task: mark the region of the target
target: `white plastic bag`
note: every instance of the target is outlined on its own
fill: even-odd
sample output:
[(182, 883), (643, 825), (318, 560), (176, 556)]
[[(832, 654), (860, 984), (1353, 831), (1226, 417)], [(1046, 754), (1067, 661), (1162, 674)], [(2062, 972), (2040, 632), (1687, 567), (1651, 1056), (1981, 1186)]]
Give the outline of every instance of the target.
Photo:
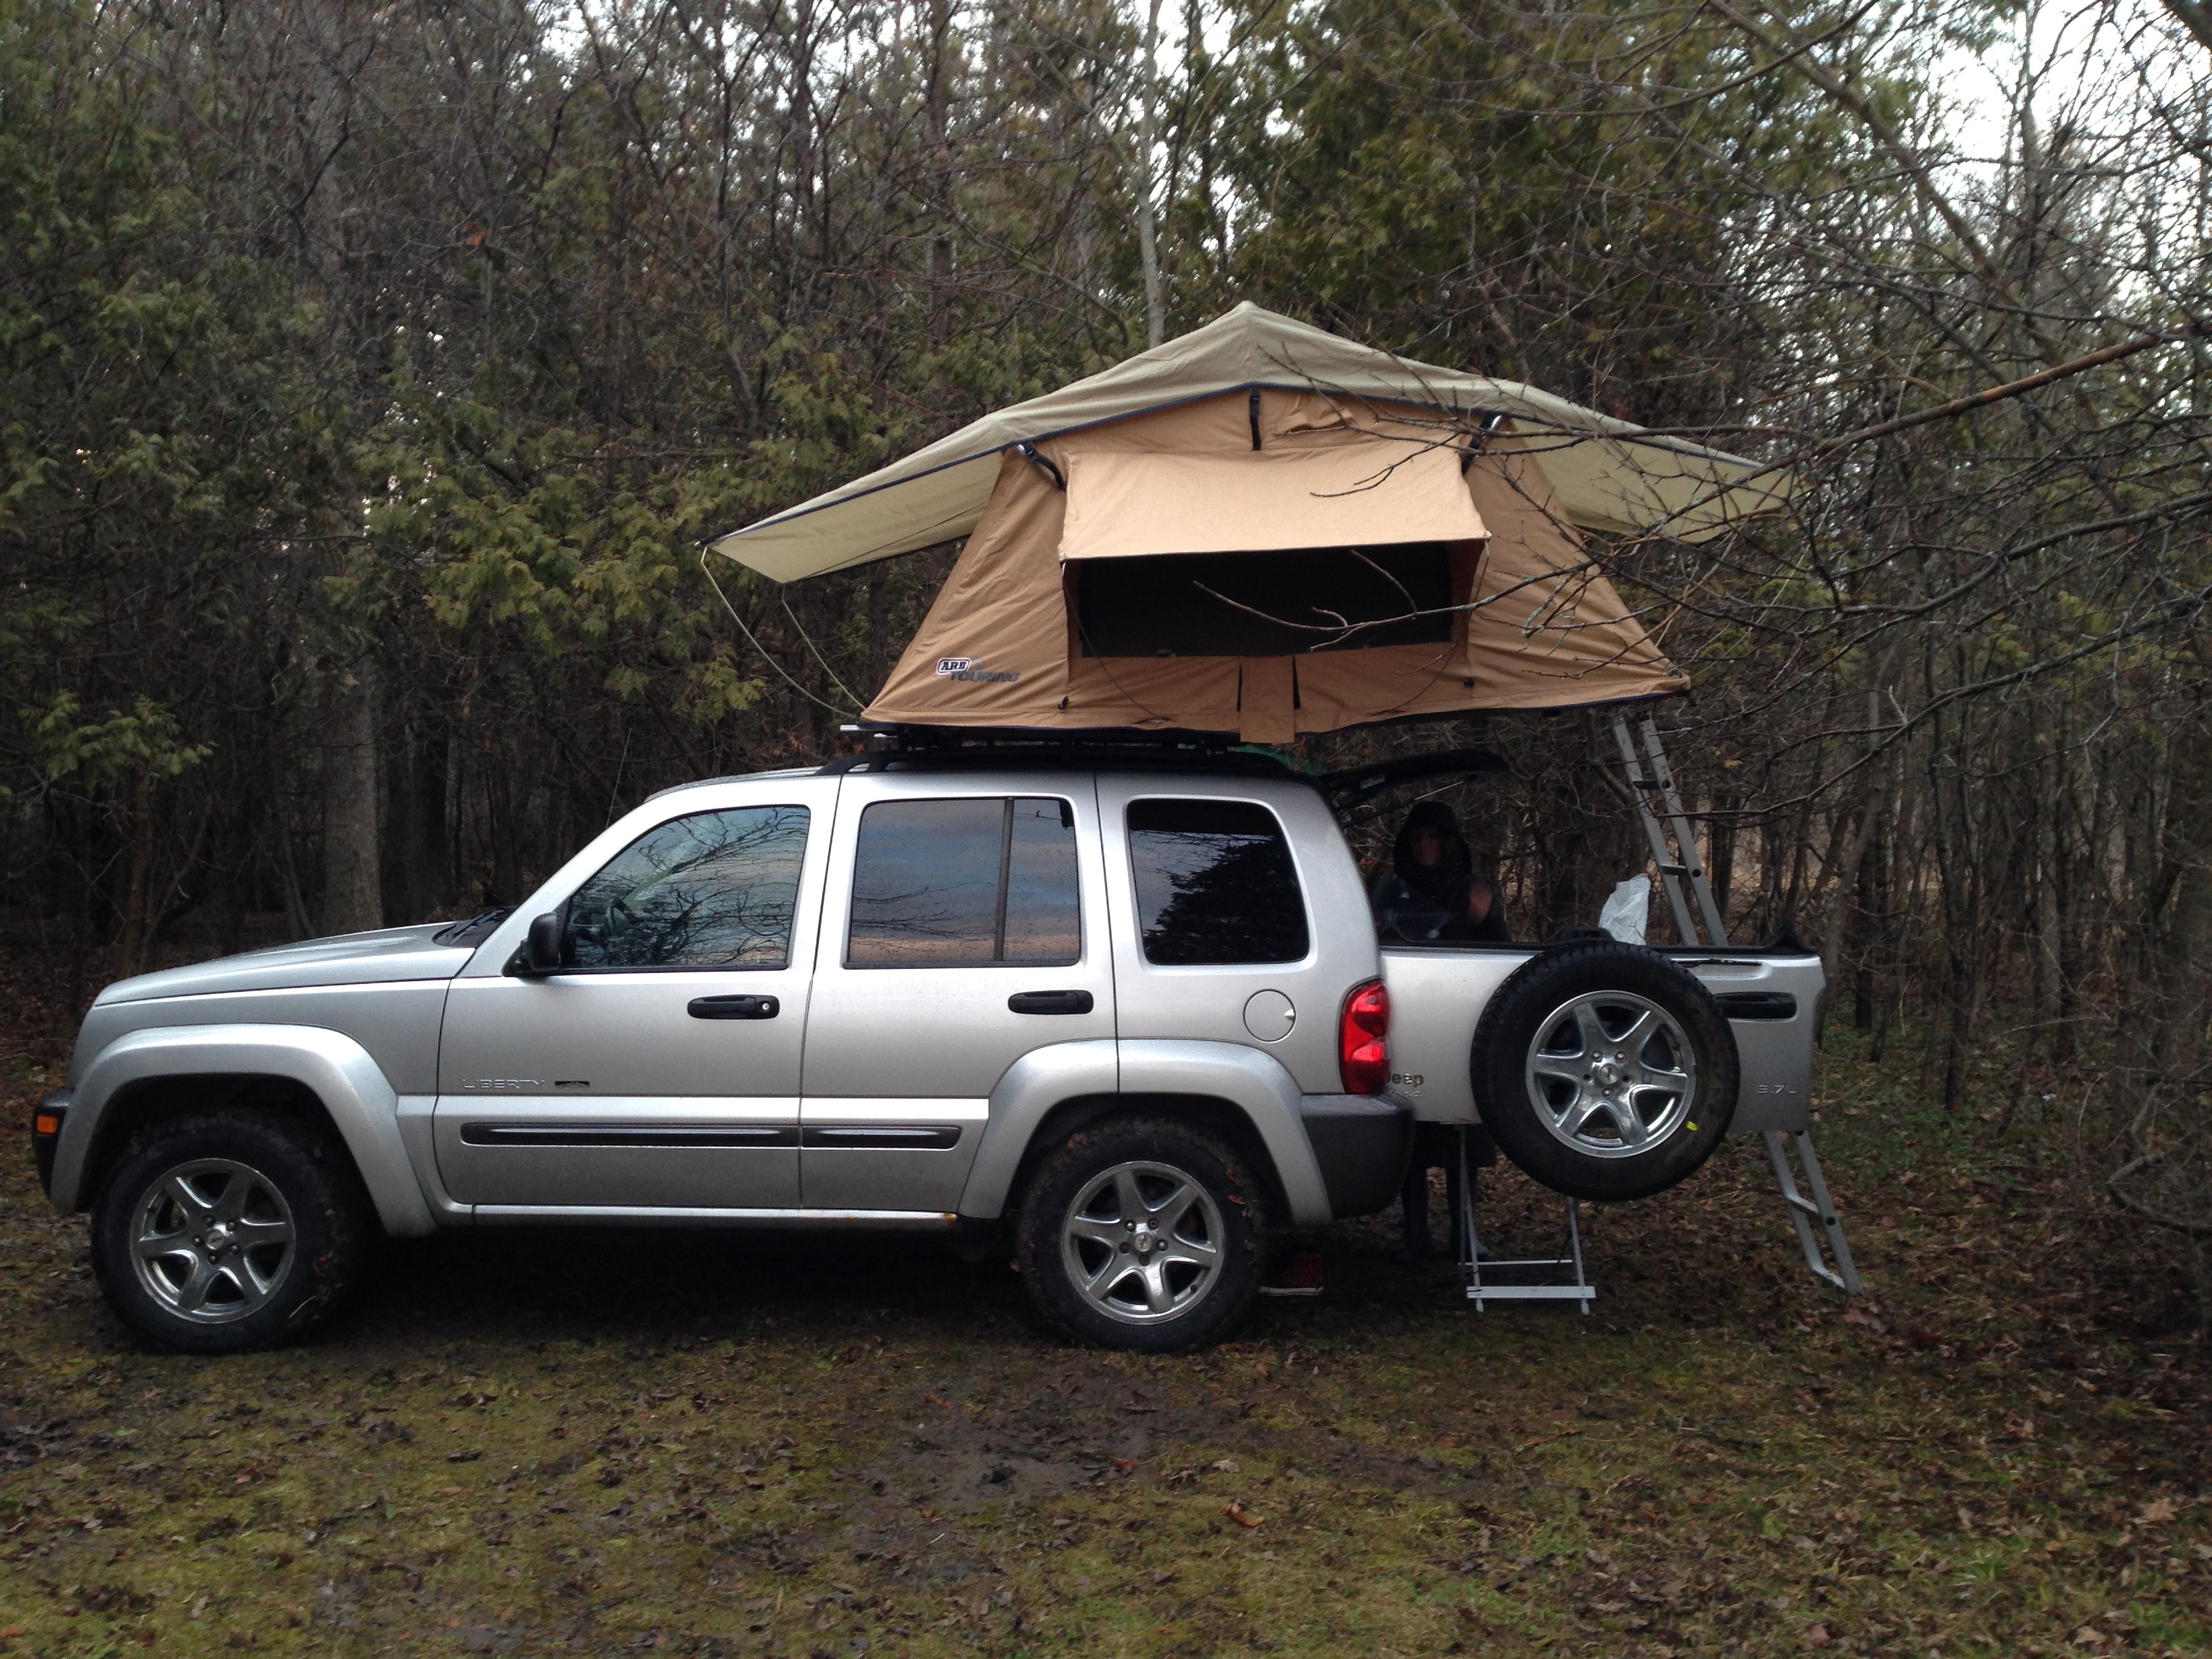
[(1599, 925), (1620, 941), (1641, 945), (1645, 942), (1651, 886), (1648, 877), (1636, 876), (1620, 881), (1601, 906)]

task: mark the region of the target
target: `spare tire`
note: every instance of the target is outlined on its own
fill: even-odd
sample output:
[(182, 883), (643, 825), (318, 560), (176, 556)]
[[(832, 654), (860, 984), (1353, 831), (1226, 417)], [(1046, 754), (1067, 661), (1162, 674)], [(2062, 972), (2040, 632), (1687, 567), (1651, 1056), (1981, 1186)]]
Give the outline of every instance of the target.
[(1477, 1025), (1471, 1052), (1472, 1087), (1480, 1119), (1507, 1157), (1534, 1178), (1572, 1198), (1607, 1201), (1627, 1200), (1658, 1193), (1694, 1172), (1715, 1150), (1729, 1128), (1739, 1088), (1739, 1062), (1733, 1032), (1711, 993), (1693, 976), (1653, 950), (1610, 940), (1567, 943), (1524, 963), (1495, 992)]

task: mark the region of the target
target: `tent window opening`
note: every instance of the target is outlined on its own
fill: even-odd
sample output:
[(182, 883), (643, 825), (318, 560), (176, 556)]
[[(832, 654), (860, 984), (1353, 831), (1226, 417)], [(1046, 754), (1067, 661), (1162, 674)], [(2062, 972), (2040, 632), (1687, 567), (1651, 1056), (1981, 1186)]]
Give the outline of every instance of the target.
[(1283, 830), (1271, 811), (1253, 802), (1145, 798), (1128, 804), (1127, 822), (1144, 956), (1152, 964), (1178, 966), (1287, 963), (1302, 959), (1308, 953), (1310, 936), (1299, 882)]
[(1074, 817), (1069, 803), (1055, 798), (989, 798), (878, 803), (862, 812), (857, 840), (846, 962), (855, 969), (1073, 964), (1081, 956)]
[[(1370, 546), (1155, 556), (1092, 560), (1069, 566), (1081, 653), (1087, 657), (1224, 656), (1258, 657), (1411, 644), (1448, 644), (1453, 637), (1450, 544), (1439, 541)], [(1346, 632), (1344, 624), (1376, 623)]]

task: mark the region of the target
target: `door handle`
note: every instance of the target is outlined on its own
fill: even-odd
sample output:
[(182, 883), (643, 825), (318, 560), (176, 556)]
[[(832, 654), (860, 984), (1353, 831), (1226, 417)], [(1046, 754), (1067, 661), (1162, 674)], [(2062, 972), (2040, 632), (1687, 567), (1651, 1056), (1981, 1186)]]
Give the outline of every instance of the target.
[(1009, 997), (1007, 1005), (1011, 1012), (1021, 1014), (1049, 1015), (1080, 1015), (1093, 1012), (1094, 997), (1089, 990), (1067, 989), (1016, 993)]
[(687, 1012), (694, 1018), (730, 1020), (775, 1018), (781, 1006), (775, 995), (734, 994), (701, 997), (691, 1000), (687, 1006)]

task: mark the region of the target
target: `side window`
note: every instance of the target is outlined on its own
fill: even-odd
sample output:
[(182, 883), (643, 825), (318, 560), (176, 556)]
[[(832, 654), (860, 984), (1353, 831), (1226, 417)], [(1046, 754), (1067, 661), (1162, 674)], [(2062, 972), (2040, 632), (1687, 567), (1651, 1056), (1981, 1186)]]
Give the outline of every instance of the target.
[(847, 964), (854, 967), (927, 967), (990, 964), (1066, 965), (1079, 959), (1080, 937), (1073, 815), (1068, 803), (1053, 797), (880, 802), (863, 810), (857, 838)]
[(811, 816), (804, 806), (769, 806), (696, 813), (672, 820), (647, 831), (586, 882), (570, 899), (563, 959), (574, 968), (701, 967), (781, 969), (789, 962), (792, 924)]
[(1147, 798), (1129, 803), (1127, 819), (1143, 950), (1146, 961), (1161, 965), (1267, 963), (1299, 960), (1309, 951), (1309, 936), (1302, 894), (1284, 831), (1273, 813), (1255, 803)]

